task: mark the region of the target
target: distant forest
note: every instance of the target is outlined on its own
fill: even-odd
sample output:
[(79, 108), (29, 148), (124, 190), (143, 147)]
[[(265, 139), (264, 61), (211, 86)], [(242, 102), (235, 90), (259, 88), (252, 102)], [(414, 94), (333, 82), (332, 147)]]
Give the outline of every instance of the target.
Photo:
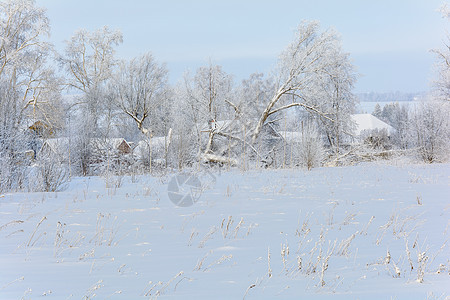
[(356, 96), (360, 102), (396, 102), (417, 101), (423, 99), (427, 96), (427, 92), (422, 92), (410, 93), (400, 92), (377, 92), (355, 93)]

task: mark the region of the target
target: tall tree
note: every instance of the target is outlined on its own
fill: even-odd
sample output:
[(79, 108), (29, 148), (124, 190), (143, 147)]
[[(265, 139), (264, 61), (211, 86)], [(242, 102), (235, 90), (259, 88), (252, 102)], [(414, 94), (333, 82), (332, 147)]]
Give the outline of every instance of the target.
[[(144, 135), (149, 136), (155, 131), (155, 128), (150, 128), (150, 125), (157, 126), (156, 122), (151, 123), (151, 118), (157, 118), (159, 113), (161, 113), (161, 108), (167, 103), (168, 95), (168, 84), (167, 80), (168, 72), (164, 65), (157, 63), (151, 54), (147, 53), (128, 62), (121, 62), (119, 71), (115, 77), (113, 84), (116, 90), (115, 93), (116, 100), (121, 110), (133, 120), (139, 129)], [(170, 109), (167, 105), (165, 108)]]
[(48, 62), (51, 57), (51, 45), (43, 41), (43, 37), (48, 37), (50, 30), (49, 22), (44, 9), (35, 6), (35, 2), (30, 0), (22, 0), (18, 1), (0, 1), (0, 147), (1, 167), (0, 184), (5, 188), (12, 188), (15, 183), (19, 182), (21, 177), (20, 172), (24, 170), (18, 166), (23, 165), (23, 159), (19, 154), (33, 146), (23, 142), (27, 141), (29, 123), (38, 119), (46, 122), (49, 128), (60, 126), (59, 111), (59, 82)]
[[(315, 94), (323, 88), (320, 85), (328, 71), (338, 64), (340, 59), (347, 60), (346, 56), (340, 56), (335, 57), (336, 53), (341, 53), (338, 35), (330, 29), (320, 33), (318, 22), (302, 22), (298, 28), (293, 41), (282, 53), (279, 60), (276, 78), (277, 82), (277, 87), (272, 97), (261, 114), (253, 132), (253, 142), (256, 140), (264, 124), (269, 116), (285, 109), (297, 106), (301, 107), (334, 123), (336, 121), (326, 112), (322, 111), (319, 105), (313, 101)], [(349, 81), (345, 78), (339, 78), (339, 81)], [(344, 73), (342, 76), (350, 75)]]
[(122, 43), (122, 34), (118, 31), (112, 31), (107, 26), (92, 32), (83, 29), (76, 32), (66, 44), (65, 51), (59, 58), (60, 65), (64, 68), (67, 74), (66, 85), (69, 89), (74, 89), (79, 93), (76, 103), (72, 105), (68, 115), (74, 114), (73, 120), (78, 120), (73, 125), (77, 136), (75, 144), (74, 158), (75, 164), (79, 166), (83, 175), (87, 175), (90, 171), (90, 162), (92, 153), (91, 144), (92, 138), (101, 136), (101, 123), (103, 120), (110, 121), (108, 115), (110, 111), (105, 109), (105, 99), (107, 99), (107, 93), (105, 89), (110, 79), (117, 64), (117, 60), (115, 57), (115, 48)]
[(330, 147), (334, 150), (335, 154), (339, 154), (342, 141), (345, 136), (351, 135), (354, 127), (351, 116), (356, 110), (357, 99), (353, 93), (353, 88), (357, 76), (354, 68), (349, 59), (349, 55), (343, 52), (340, 45), (340, 42), (336, 42), (336, 46), (330, 63), (325, 68), (323, 72), (319, 72), (317, 78), (319, 82), (316, 85), (317, 92), (311, 94), (316, 94), (320, 96), (311, 102), (321, 113), (318, 114), (313, 111), (309, 110), (309, 112), (317, 116), (320, 128), (327, 138)]
[(98, 123), (102, 116), (101, 109), (103, 104), (102, 99), (106, 96), (105, 87), (112, 76), (114, 69), (118, 62), (115, 56), (115, 48), (122, 43), (123, 39), (122, 35), (120, 31), (112, 31), (107, 26), (92, 32), (83, 29), (76, 32), (66, 44), (64, 54), (59, 57), (60, 64), (64, 67), (68, 75), (67, 80), (67, 86), (81, 92), (82, 97), (81, 102), (85, 117), (91, 131), (97, 131)]
[(410, 120), (410, 130), (412, 143), (416, 148), (420, 158), (429, 163), (438, 162), (446, 162), (449, 158), (449, 154), (448, 150), (450, 145), (450, 122), (448, 117), (450, 113), (450, 103), (447, 101), (438, 101), (428, 100), (417, 104), (412, 112)]
[[(434, 80), (433, 85), (436, 98), (446, 101), (450, 101), (450, 35), (447, 31), (446, 40), (442, 49), (436, 49), (430, 50), (435, 54), (438, 59), (436, 65), (437, 78)], [(445, 3), (441, 8), (442, 17), (450, 21), (450, 10)]]
[(216, 121), (228, 119), (232, 116), (232, 111), (234, 111), (233, 104), (230, 100), (232, 96), (232, 80), (231, 76), (224, 72), (221, 66), (210, 63), (208, 66), (200, 67), (193, 78), (188, 75), (185, 76), (185, 95), (188, 106), (194, 119), (199, 127), (197, 127), (197, 137), (201, 147), (201, 139), (202, 131), (206, 130), (205, 125), (210, 124), (208, 129), (209, 135), (206, 144), (202, 150), (205, 154), (210, 154), (212, 151), (214, 138), (217, 132), (214, 125)]

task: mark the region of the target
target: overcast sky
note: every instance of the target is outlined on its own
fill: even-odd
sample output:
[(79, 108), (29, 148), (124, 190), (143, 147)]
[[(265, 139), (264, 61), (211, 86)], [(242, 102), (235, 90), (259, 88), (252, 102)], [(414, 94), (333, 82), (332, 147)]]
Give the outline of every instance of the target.
[(37, 4), (47, 8), (52, 28), (52, 41), (60, 51), (64, 48), (64, 41), (69, 39), (75, 31), (82, 28), (93, 30), (106, 25), (113, 29), (120, 29), (124, 36), (124, 42), (118, 49), (118, 57), (129, 58), (151, 51), (156, 59), (167, 64), (172, 82), (179, 80), (186, 69), (195, 72), (197, 67), (207, 64), (209, 60), (220, 65), (238, 81), (255, 72), (269, 73), (275, 63), (279, 54), (292, 40), (294, 30), (302, 20), (319, 20), (323, 28), (333, 27), (342, 34), (343, 48), (349, 52), (361, 76), (356, 87), (357, 92), (373, 91), (378, 92), (400, 91), (405, 92), (427, 91), (432, 75), (432, 68), (435, 58), (428, 50), (442, 47), (446, 31), (450, 29), (449, 24), (437, 11), (444, 1), (438, 0), (286, 0), (225, 0), (221, 1), (207, 0), (130, 0), (126, 1), (110, 0), (37, 0)]

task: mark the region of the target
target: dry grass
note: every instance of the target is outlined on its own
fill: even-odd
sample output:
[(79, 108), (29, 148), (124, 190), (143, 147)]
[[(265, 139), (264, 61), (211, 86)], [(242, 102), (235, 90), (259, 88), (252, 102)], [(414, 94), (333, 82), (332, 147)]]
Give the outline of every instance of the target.
[(33, 232), (30, 237), (27, 244), (25, 245), (28, 247), (33, 247), (42, 235), (47, 233), (44, 233), (40, 235), (33, 241), (33, 239), (37, 231), (40, 226), (47, 218), (46, 216), (43, 216), (40, 221), (39, 221), (35, 227)]

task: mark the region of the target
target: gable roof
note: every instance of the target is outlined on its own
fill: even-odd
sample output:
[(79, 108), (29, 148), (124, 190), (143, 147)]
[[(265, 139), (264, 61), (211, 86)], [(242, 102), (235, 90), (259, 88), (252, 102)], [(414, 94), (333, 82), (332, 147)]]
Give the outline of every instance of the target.
[(131, 148), (124, 138), (93, 138), (89, 140), (93, 146), (99, 149), (107, 150), (110, 149), (118, 149), (121, 144), (125, 145), (131, 149)]
[(395, 129), (393, 127), (370, 114), (355, 114), (351, 116), (353, 120), (356, 124), (355, 135), (359, 135), (365, 130), (381, 130), (385, 129), (388, 133), (392, 133)]
[[(110, 150), (120, 150), (122, 151), (127, 149), (120, 149), (119, 147), (129, 148), (131, 153), (131, 147), (124, 138), (109, 138), (107, 139), (93, 138), (89, 140), (90, 146), (97, 150), (105, 151)], [(74, 145), (77, 144), (77, 137), (72, 137), (71, 141), (66, 137), (62, 137), (60, 138), (52, 138), (43, 140), (43, 143), (40, 151), (46, 148), (51, 151), (58, 154), (62, 154), (69, 150), (70, 144)]]

